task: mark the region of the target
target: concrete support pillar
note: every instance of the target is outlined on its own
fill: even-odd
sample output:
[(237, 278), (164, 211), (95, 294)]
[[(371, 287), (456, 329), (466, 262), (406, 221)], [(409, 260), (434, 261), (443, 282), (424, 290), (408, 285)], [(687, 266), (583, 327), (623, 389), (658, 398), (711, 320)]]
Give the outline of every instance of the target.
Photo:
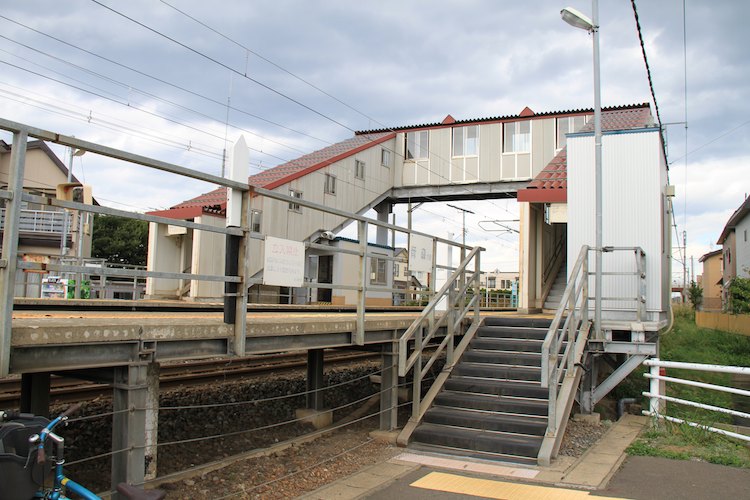
[(532, 207), (530, 203), (524, 202), (520, 204), (520, 223), (519, 246), (520, 260), (519, 275), (519, 302), (518, 306), (519, 312), (526, 313), (533, 312), (538, 309), (536, 298), (537, 280), (536, 275), (537, 265), (536, 261), (538, 257), (537, 252), (537, 221), (536, 212)]
[(398, 345), (395, 343), (387, 343), (382, 345), (382, 352), (381, 356), (382, 364), (379, 429), (383, 431), (389, 431), (397, 428), (398, 398)]
[(155, 479), (157, 475), (157, 443), (158, 427), (159, 405), (159, 387), (160, 365), (155, 362), (147, 364), (147, 388), (145, 418), (145, 425), (146, 429), (145, 440), (145, 466), (146, 464), (145, 477), (146, 480)]
[[(389, 216), (392, 212), (393, 204), (388, 202), (382, 202), (375, 207), (378, 221), (388, 223), (389, 221)], [(387, 246), (389, 242), (389, 229), (379, 226), (378, 225), (376, 233), (376, 244)]]
[(49, 415), (50, 389), (50, 373), (45, 372), (39, 373), (26, 373), (22, 374), (21, 383), (21, 394), (20, 411), (48, 417)]
[(307, 355), (307, 383), (306, 408), (321, 411), (324, 407), (324, 395), (322, 391), (324, 384), (324, 349), (309, 349)]
[(112, 482), (112, 490), (116, 489), (116, 485), (122, 482), (133, 484), (142, 484), (145, 478), (146, 465), (146, 436), (147, 432), (146, 417), (146, 409), (148, 402), (148, 365), (144, 363), (125, 366), (115, 367), (113, 375), (113, 405), (112, 448), (113, 452), (111, 476)]

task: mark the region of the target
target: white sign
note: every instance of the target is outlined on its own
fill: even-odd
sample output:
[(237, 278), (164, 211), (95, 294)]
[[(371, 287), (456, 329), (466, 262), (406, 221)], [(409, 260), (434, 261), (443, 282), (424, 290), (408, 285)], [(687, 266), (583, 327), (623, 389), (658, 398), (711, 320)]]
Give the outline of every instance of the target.
[(429, 237), (412, 234), (410, 235), (409, 246), (408, 269), (413, 272), (432, 272), (433, 256), (433, 240)]
[(301, 242), (283, 239), (267, 236), (265, 242), (263, 284), (268, 285), (290, 287), (299, 287), (303, 285), (304, 277), (304, 244)]

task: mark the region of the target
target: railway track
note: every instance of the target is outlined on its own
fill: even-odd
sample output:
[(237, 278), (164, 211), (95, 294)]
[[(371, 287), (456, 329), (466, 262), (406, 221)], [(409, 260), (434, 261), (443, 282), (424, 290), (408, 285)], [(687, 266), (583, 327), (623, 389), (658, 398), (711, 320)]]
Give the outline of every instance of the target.
[[(195, 386), (204, 384), (272, 374), (286, 373), (305, 369), (307, 364), (306, 353), (284, 353), (272, 355), (259, 355), (242, 358), (207, 360), (165, 364), (160, 367), (160, 389)], [(53, 375), (50, 384), (50, 403), (62, 403), (89, 400), (99, 397), (111, 397), (111, 388), (109, 384), (88, 382), (75, 378)], [(0, 408), (9, 408), (18, 407), (20, 403), (21, 381), (20, 377), (0, 378)], [(379, 353), (340, 351), (332, 351), (326, 354), (325, 361), (326, 367), (379, 358)]]

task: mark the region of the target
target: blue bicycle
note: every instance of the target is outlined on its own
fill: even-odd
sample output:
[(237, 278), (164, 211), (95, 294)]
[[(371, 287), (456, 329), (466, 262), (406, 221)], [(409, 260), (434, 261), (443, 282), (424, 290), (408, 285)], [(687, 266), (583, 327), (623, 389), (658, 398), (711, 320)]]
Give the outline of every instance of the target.
[[(39, 499), (60, 500), (68, 498), (68, 493), (87, 500), (100, 500), (99, 496), (64, 475), (64, 439), (53, 432), (56, 426), (67, 421), (70, 415), (79, 409), (82, 404), (76, 404), (51, 421), (43, 417), (12, 411), (0, 412), (0, 500), (22, 500)], [(167, 495), (161, 490), (144, 490), (122, 483), (117, 488), (122, 497), (135, 500), (161, 500)], [(52, 484), (49, 488), (44, 486), (52, 475)]]

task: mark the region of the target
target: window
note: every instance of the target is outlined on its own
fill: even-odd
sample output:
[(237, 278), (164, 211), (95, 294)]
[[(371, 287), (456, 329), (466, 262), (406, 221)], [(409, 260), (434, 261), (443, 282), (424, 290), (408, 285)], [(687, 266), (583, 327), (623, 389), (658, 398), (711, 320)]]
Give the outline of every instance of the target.
[(505, 123), (504, 126), (504, 145), (503, 152), (508, 153), (530, 152), (531, 133), (530, 135), (531, 122), (528, 119), (524, 121)]
[(262, 211), (256, 210), (251, 210), (251, 232), (261, 232)]
[(365, 162), (360, 160), (355, 160), (355, 178), (360, 179), (364, 179), (365, 175)]
[(429, 131), (419, 131), (417, 132), (406, 132), (405, 157), (408, 160), (427, 159), (429, 155)]
[(487, 288), (495, 288), (496, 286), (496, 278), (494, 277), (488, 277), (487, 282)]
[(585, 116), (576, 116), (557, 118), (556, 123), (557, 132), (556, 135), (556, 149), (562, 149), (566, 144), (566, 134), (580, 131), (585, 124), (589, 121), (590, 115)]
[(371, 270), (370, 283), (378, 285), (386, 285), (386, 277), (387, 261), (384, 259), (373, 257), (371, 260)]
[(399, 275), (399, 265), (398, 263), (394, 263), (393, 269), (393, 273), (394, 277), (398, 277)]
[(474, 156), (478, 155), (479, 127), (475, 125), (473, 126), (456, 127), (452, 129), (453, 135), (453, 152), (452, 156), (456, 157), (465, 156)]
[(381, 165), (385, 167), (390, 167), (391, 163), (391, 151), (387, 149), (383, 148), (381, 148)]
[[(294, 189), (290, 189), (289, 194), (291, 197), (301, 199), (302, 197), (302, 192)], [(297, 212), (301, 212), (301, 207), (298, 203), (290, 202), (289, 205), (289, 210), (291, 210)]]
[(336, 193), (336, 177), (331, 174), (325, 174), (325, 178), (324, 191), (326, 194), (330, 194), (335, 195)]

